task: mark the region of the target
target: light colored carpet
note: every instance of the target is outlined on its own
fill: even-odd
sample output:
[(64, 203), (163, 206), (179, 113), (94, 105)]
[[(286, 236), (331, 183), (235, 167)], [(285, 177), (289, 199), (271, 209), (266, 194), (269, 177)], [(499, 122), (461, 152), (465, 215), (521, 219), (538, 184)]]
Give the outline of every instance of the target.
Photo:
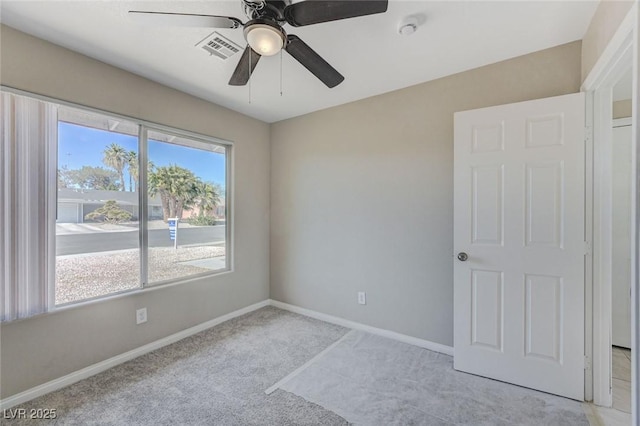
[[(278, 391), (268, 396), (264, 391), (343, 336), (347, 329), (270, 307), (267, 307), (229, 321), (60, 390), (36, 399), (18, 408), (56, 408), (58, 416), (56, 424), (73, 425), (345, 425), (346, 421), (335, 414), (290, 393)], [(45, 421), (24, 421), (23, 424), (45, 424)], [(2, 425), (22, 423), (3, 420)]]
[[(347, 329), (270, 307), (266, 307), (220, 325), (15, 408), (57, 409), (58, 419), (52, 423), (64, 425), (343, 425), (349, 422), (362, 425), (588, 425), (578, 402), (454, 371), (451, 357), (369, 334)], [(335, 343), (339, 342), (271, 395), (264, 394), (267, 389)], [(34, 421), (10, 421), (3, 418), (2, 425), (34, 424)]]
[(356, 425), (514, 425), (551, 426), (590, 425), (579, 402), (453, 370), (452, 357), (359, 331), (351, 331), (341, 341), (280, 387), (334, 412)]

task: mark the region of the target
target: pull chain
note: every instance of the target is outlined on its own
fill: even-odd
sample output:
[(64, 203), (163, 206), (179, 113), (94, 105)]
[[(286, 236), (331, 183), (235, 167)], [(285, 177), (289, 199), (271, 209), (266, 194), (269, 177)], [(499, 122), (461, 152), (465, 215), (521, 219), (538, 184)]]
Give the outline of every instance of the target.
[(251, 47), (247, 47), (249, 48), (248, 55), (249, 53), (249, 60), (248, 79), (248, 86), (249, 100), (249, 104), (251, 104), (251, 66), (252, 54)]
[(282, 64), (282, 48), (280, 51), (280, 96), (282, 96), (282, 82), (283, 80), (282, 75), (283, 71)]

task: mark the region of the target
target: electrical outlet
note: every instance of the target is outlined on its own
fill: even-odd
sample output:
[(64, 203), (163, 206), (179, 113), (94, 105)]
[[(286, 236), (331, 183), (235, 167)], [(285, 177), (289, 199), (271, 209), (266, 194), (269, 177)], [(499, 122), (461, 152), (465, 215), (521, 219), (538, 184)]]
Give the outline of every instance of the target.
[(365, 305), (366, 303), (366, 293), (364, 292), (358, 292), (358, 304)]
[(136, 324), (141, 324), (147, 322), (147, 310), (146, 308), (142, 308), (137, 310), (136, 311)]

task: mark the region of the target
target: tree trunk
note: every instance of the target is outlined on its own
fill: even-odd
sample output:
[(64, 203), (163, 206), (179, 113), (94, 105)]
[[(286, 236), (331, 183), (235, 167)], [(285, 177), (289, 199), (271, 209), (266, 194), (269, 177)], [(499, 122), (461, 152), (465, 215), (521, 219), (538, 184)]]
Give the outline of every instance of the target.
[(176, 214), (176, 202), (175, 197), (171, 196), (169, 196), (169, 204), (170, 216), (171, 218), (175, 218), (176, 217), (175, 212)]
[(182, 218), (183, 208), (183, 201), (181, 200), (177, 200), (176, 205), (176, 217), (180, 219)]
[(161, 195), (161, 200), (163, 212), (163, 219), (166, 223), (170, 215), (169, 199), (167, 195), (164, 191), (163, 191), (159, 194)]

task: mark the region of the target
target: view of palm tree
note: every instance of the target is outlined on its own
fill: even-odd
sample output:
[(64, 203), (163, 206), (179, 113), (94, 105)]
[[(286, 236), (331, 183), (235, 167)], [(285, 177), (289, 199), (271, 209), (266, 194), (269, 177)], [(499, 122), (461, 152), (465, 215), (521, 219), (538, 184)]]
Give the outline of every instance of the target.
[(176, 217), (181, 218), (184, 208), (192, 206), (198, 194), (197, 186), (200, 180), (189, 170), (176, 165), (159, 167), (149, 174), (148, 183), (150, 196), (160, 195), (162, 203), (164, 220)]
[[(148, 283), (158, 283), (227, 268), (225, 191), (226, 173), (226, 150), (213, 143), (210, 148), (190, 146), (192, 141), (187, 138), (155, 132), (146, 132), (145, 154), (141, 155), (138, 133), (132, 130), (135, 126), (123, 126), (124, 131), (89, 127), (80, 123), (60, 121), (58, 125), (58, 154), (56, 220), (56, 270), (55, 292), (56, 304), (67, 303), (140, 287), (140, 262), (141, 256), (140, 229), (144, 227), (147, 256), (146, 266)], [(141, 194), (140, 173), (144, 169), (147, 173), (145, 194)], [(169, 218), (180, 219), (170, 225)], [(79, 119), (87, 120), (83, 114)]]
[[(182, 218), (184, 210), (197, 207), (197, 216), (202, 217), (213, 211), (220, 202), (220, 198), (222, 191), (219, 185), (203, 181), (188, 169), (175, 165), (157, 167), (149, 160), (148, 169), (148, 190), (150, 196), (160, 195), (163, 211), (163, 219), (178, 217)], [(112, 143), (105, 150), (103, 156), (103, 162), (115, 170), (119, 177), (120, 190), (125, 192), (124, 177), (124, 168), (128, 168), (129, 192), (135, 192), (139, 181), (138, 157), (135, 151), (127, 151), (118, 144)]]
[[(147, 167), (148, 173), (148, 191), (151, 198), (159, 194), (162, 204), (163, 220), (176, 217), (182, 218), (185, 210), (194, 210), (192, 217), (202, 218), (211, 215), (220, 203), (223, 190), (219, 184), (204, 181), (189, 169), (173, 164), (167, 166), (157, 167), (152, 161), (148, 161)], [(111, 143), (103, 150), (102, 161), (109, 169), (85, 166), (78, 170), (69, 170), (64, 167), (59, 170), (59, 186), (64, 187), (88, 189), (99, 189), (127, 191), (125, 183), (125, 170), (127, 171), (129, 192), (135, 192), (139, 185), (139, 159), (136, 151), (126, 149), (117, 143)]]
[(127, 166), (129, 170), (129, 187), (130, 191), (135, 192), (138, 185), (139, 178), (138, 163), (138, 157), (136, 151), (129, 151), (126, 158)]
[(218, 204), (220, 202), (221, 190), (218, 185), (213, 184), (205, 182), (199, 182), (197, 185), (197, 189), (198, 193), (197, 198), (197, 204), (199, 208), (198, 216), (206, 216), (208, 212), (212, 211)]
[(115, 169), (119, 176), (120, 188), (121, 191), (125, 191), (124, 176), (124, 169), (127, 162), (128, 154), (126, 150), (121, 146), (112, 142), (107, 148), (104, 152), (103, 161), (106, 165)]

